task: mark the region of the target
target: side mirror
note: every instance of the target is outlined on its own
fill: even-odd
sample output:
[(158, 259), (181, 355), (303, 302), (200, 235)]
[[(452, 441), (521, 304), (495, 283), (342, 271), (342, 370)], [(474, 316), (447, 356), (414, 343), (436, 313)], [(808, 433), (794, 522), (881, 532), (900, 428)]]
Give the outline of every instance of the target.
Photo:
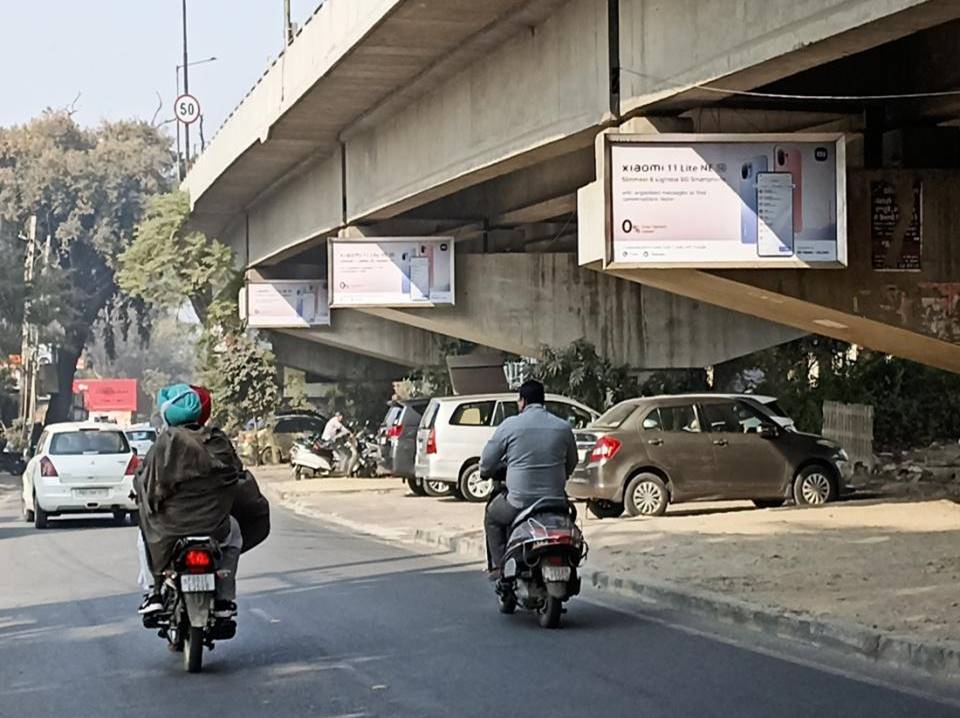
[(779, 428), (772, 425), (766, 424), (759, 427), (758, 432), (761, 437), (767, 439), (773, 439), (779, 437), (781, 432)]
[(133, 455), (136, 456), (138, 455), (138, 451), (136, 447), (132, 447), (133, 446), (130, 447)]

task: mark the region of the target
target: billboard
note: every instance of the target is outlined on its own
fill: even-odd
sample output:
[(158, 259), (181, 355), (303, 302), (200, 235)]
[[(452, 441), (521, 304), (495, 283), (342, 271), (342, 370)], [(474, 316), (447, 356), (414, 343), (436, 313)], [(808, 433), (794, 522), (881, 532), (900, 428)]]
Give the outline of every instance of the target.
[(606, 237), (605, 265), (615, 267), (837, 267), (846, 265), (845, 145), (842, 134), (736, 135), (609, 135), (605, 137)]
[(331, 323), (326, 280), (257, 280), (248, 281), (240, 296), (241, 316), (246, 316), (249, 326), (261, 328), (308, 328), (318, 326), (327, 326)]
[(331, 307), (406, 307), (448, 305), (454, 304), (454, 243), (452, 237), (380, 237), (363, 239), (328, 239), (328, 265)]
[(100, 412), (119, 411), (137, 411), (137, 379), (75, 379), (73, 385), (73, 393), (82, 395), (84, 408), (90, 411)]

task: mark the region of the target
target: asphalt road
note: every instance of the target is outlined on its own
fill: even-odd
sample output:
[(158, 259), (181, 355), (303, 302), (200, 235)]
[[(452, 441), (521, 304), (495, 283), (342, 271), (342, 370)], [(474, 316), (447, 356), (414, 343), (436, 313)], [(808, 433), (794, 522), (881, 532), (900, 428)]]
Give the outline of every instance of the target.
[(919, 690), (904, 691), (893, 682), (866, 680), (745, 647), (654, 618), (640, 610), (575, 600), (560, 631), (540, 630), (533, 615), (499, 616), (489, 586), (477, 568), (336, 531), (277, 510), (271, 539), (241, 561), (239, 634), (205, 655), (204, 673), (189, 676), (156, 635), (141, 628), (136, 614), (134, 529), (88, 518), (41, 531), (19, 521), (13, 478), (0, 476), (0, 716), (250, 716), (444, 716), (740, 716), (960, 716), (958, 706)]

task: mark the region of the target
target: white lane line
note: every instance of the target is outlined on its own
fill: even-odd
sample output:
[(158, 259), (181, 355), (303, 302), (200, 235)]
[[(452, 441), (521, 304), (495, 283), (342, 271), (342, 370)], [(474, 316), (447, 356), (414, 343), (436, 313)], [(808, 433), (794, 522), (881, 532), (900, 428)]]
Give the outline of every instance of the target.
[(274, 618), (261, 609), (257, 608), (252, 608), (248, 610), (254, 615), (266, 622), (272, 624), (281, 623), (280, 619)]

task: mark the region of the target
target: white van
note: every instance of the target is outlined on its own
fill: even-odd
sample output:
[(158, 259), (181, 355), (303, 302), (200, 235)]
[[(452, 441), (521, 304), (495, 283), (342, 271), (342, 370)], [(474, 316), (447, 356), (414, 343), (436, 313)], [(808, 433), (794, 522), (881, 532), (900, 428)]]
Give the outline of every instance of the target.
[[(513, 393), (501, 393), (435, 398), (431, 400), (424, 413), (418, 429), (415, 474), (418, 479), (452, 484), (456, 494), (470, 501), (485, 502), (492, 489), (492, 481), (480, 479), (479, 462), (481, 452), (499, 424), (506, 418), (518, 413), (517, 395)], [(548, 411), (570, 422), (573, 430), (582, 429), (599, 416), (596, 411), (574, 400), (561, 396), (547, 394), (545, 405)]]

